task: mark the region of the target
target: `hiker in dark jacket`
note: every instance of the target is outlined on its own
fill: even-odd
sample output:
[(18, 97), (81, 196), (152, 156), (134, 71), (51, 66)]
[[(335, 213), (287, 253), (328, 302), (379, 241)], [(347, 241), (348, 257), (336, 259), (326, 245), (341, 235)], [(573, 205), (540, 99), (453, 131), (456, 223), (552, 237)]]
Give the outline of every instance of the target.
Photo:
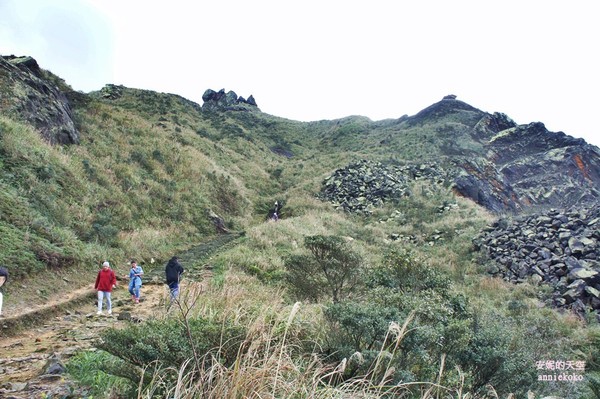
[(166, 282), (169, 287), (171, 296), (171, 300), (176, 299), (179, 293), (179, 287), (180, 277), (184, 270), (183, 266), (179, 263), (179, 259), (177, 256), (173, 256), (168, 262), (165, 269), (166, 277)]
[(5, 267), (0, 267), (0, 316), (2, 316), (2, 315), (3, 295), (1, 289), (1, 288), (7, 280), (8, 278), (8, 271)]

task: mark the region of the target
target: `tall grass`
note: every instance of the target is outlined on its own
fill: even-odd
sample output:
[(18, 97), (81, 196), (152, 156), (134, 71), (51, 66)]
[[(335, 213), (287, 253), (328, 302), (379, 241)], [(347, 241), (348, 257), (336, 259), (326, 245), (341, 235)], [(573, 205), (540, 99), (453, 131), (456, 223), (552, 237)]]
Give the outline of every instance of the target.
[(160, 397), (181, 399), (196, 398), (214, 399), (253, 398), (324, 398), (367, 398), (371, 399), (392, 397), (433, 398), (451, 397), (464, 398), (461, 389), (455, 390), (440, 385), (441, 376), (444, 372), (443, 367), (439, 370), (438, 382), (409, 383), (391, 384), (388, 377), (394, 372), (389, 360), (397, 355), (401, 342), (410, 331), (412, 315), (400, 324), (391, 323), (386, 340), (394, 342), (392, 351), (381, 349), (372, 369), (367, 375), (346, 379), (344, 375), (347, 359), (337, 364), (330, 363), (316, 355), (298, 355), (298, 342), (291, 333), (295, 319), (302, 310), (300, 303), (296, 303), (289, 309), (287, 314), (280, 311), (272, 312), (279, 315), (277, 320), (272, 320), (266, 324), (255, 319), (244, 342), (240, 346), (237, 357), (231, 366), (225, 366), (214, 357), (219, 350), (205, 354), (201, 360), (190, 359), (182, 364), (180, 368), (154, 369), (150, 383), (138, 392), (138, 398), (155, 398), (160, 391)]

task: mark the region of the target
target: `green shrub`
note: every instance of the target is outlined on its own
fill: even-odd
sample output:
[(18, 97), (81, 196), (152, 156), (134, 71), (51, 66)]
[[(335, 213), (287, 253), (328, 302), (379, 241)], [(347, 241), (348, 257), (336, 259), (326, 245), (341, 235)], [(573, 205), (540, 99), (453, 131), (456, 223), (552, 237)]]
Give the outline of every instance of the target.
[(96, 218), (92, 223), (91, 229), (87, 237), (89, 241), (97, 240), (99, 243), (114, 246), (118, 245), (117, 237), (118, 238), (119, 229), (112, 224), (113, 217), (110, 210), (104, 210), (99, 212)]
[[(120, 392), (121, 395), (129, 393), (127, 396), (133, 396), (137, 387), (134, 377), (130, 378), (134, 381), (106, 373), (102, 369), (110, 368), (114, 369), (123, 367), (122, 362), (117, 358), (103, 351), (92, 351), (88, 352), (81, 352), (70, 358), (66, 365), (67, 372), (71, 376), (78, 382), (80, 386), (85, 387), (89, 390), (90, 397), (111, 397), (111, 392)], [(130, 370), (129, 374), (134, 375)]]
[(598, 399), (600, 399), (600, 373), (596, 372), (595, 373), (591, 373), (587, 374), (588, 384), (591, 391), (594, 396), (593, 397), (593, 398)]
[[(148, 379), (153, 370), (173, 367), (177, 369), (189, 359), (193, 359), (202, 364), (216, 360), (227, 366), (235, 360), (241, 344), (245, 338), (245, 329), (225, 323), (196, 318), (188, 320), (186, 323), (173, 319), (149, 321), (143, 325), (133, 325), (123, 329), (110, 329), (103, 332), (101, 336), (102, 340), (99, 344), (99, 348), (121, 359), (133, 369), (142, 369), (149, 366), (144, 377)], [(105, 371), (110, 374), (123, 376), (118, 369), (109, 367)], [(132, 382), (139, 381), (139, 377), (135, 376)]]
[[(405, 381), (430, 381), (436, 378), (442, 355), (462, 350), (469, 342), (463, 338), (468, 329), (468, 315), (465, 298), (451, 292), (451, 280), (442, 272), (431, 268), (408, 251), (395, 249), (386, 254), (381, 264), (372, 268), (366, 275), (366, 286), (362, 296), (352, 301), (329, 305), (324, 312), (328, 330), (325, 342), (326, 353), (339, 360), (351, 357), (354, 352), (361, 353), (362, 364), (351, 363), (345, 377), (369, 373), (378, 357), (378, 350), (388, 351), (391, 357), (389, 361), (396, 371), (391, 376), (394, 382)], [(405, 335), (399, 345), (389, 340), (390, 328), (407, 320), (412, 313), (414, 320), (409, 333)], [(454, 371), (448, 378), (457, 381)], [(456, 364), (450, 359), (450, 369)]]
[(328, 346), (337, 348), (344, 347), (351, 348), (351, 351), (372, 351), (380, 349), (383, 340), (388, 330), (391, 321), (399, 320), (401, 316), (398, 308), (375, 306), (365, 302), (361, 303), (350, 301), (345, 301), (332, 304), (326, 308), (324, 313), (325, 317), (331, 324), (329, 327), (331, 333), (328, 336)]
[(433, 290), (445, 296), (449, 291), (451, 280), (445, 273), (428, 265), (421, 261), (411, 252), (405, 249), (393, 249), (385, 256), (383, 264), (379, 267), (375, 267), (369, 275), (367, 286), (369, 288), (383, 287), (405, 293), (411, 292), (415, 293), (429, 290)]
[(311, 255), (292, 255), (285, 261), (286, 275), (287, 280), (296, 295), (315, 301), (323, 297), (328, 297), (335, 302), (348, 296), (353, 288), (359, 282), (362, 270), (362, 258), (352, 250), (342, 237), (317, 235), (305, 237), (304, 246), (309, 249)]

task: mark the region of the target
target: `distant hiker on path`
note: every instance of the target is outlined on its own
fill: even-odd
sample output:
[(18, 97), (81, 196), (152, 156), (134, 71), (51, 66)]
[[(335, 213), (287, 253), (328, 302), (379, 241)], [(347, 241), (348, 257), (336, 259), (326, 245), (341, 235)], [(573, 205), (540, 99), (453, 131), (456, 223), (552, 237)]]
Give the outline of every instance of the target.
[(2, 287), (7, 280), (8, 278), (8, 271), (5, 267), (0, 267), (0, 316), (2, 316), (2, 310), (3, 300)]
[(110, 267), (109, 261), (105, 261), (102, 265), (102, 269), (98, 273), (95, 284), (95, 288), (98, 292), (98, 309), (97, 314), (101, 316), (102, 312), (103, 301), (106, 297), (107, 305), (107, 311), (109, 315), (112, 314), (112, 310), (111, 295), (112, 289), (117, 285), (116, 277), (114, 271)]
[(140, 298), (140, 294), (142, 283), (141, 277), (144, 273), (142, 267), (138, 265), (136, 261), (133, 260), (129, 263), (131, 264), (131, 268), (129, 272), (129, 280), (130, 278), (129, 287), (129, 292), (132, 296), (132, 301), (139, 304)]
[(273, 208), (270, 212), (270, 216), (269, 219), (276, 221), (280, 218), (279, 217), (280, 211), (283, 205), (278, 201), (275, 201)]
[(179, 287), (180, 277), (184, 270), (183, 266), (179, 263), (179, 259), (177, 256), (173, 256), (168, 262), (165, 269), (166, 277), (166, 282), (169, 287), (171, 296), (171, 300), (176, 299), (179, 293)]

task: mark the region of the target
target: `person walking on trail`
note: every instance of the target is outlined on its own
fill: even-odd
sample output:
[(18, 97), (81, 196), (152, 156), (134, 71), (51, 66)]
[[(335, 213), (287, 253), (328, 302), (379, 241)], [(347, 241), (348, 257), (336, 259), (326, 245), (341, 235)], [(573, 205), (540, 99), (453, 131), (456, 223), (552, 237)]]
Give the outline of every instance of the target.
[(171, 300), (177, 299), (179, 292), (179, 284), (181, 277), (181, 273), (183, 275), (184, 269), (180, 263), (178, 256), (173, 256), (168, 262), (165, 269), (166, 278), (166, 282), (169, 287), (171, 296)]
[(129, 287), (129, 292), (132, 296), (132, 301), (136, 303), (140, 303), (140, 294), (142, 283), (141, 277), (144, 273), (142, 267), (138, 265), (136, 261), (133, 260), (129, 263), (131, 264), (131, 268), (129, 272), (129, 280), (130, 278)]
[(107, 311), (109, 315), (112, 314), (112, 310), (111, 293), (113, 288), (115, 288), (117, 283), (116, 278), (114, 271), (110, 267), (109, 261), (105, 261), (102, 265), (102, 269), (98, 273), (95, 284), (95, 288), (98, 292), (98, 299), (97, 303), (98, 309), (97, 314), (100, 315), (102, 314), (102, 310), (104, 298), (106, 298), (107, 306)]
[(7, 281), (8, 277), (8, 271), (5, 267), (0, 267), (0, 317), (2, 316), (3, 296), (2, 292), (2, 288), (5, 282)]
[(270, 212), (270, 218), (268, 219), (276, 221), (279, 220), (279, 216), (282, 205), (279, 201), (275, 201), (273, 209)]

